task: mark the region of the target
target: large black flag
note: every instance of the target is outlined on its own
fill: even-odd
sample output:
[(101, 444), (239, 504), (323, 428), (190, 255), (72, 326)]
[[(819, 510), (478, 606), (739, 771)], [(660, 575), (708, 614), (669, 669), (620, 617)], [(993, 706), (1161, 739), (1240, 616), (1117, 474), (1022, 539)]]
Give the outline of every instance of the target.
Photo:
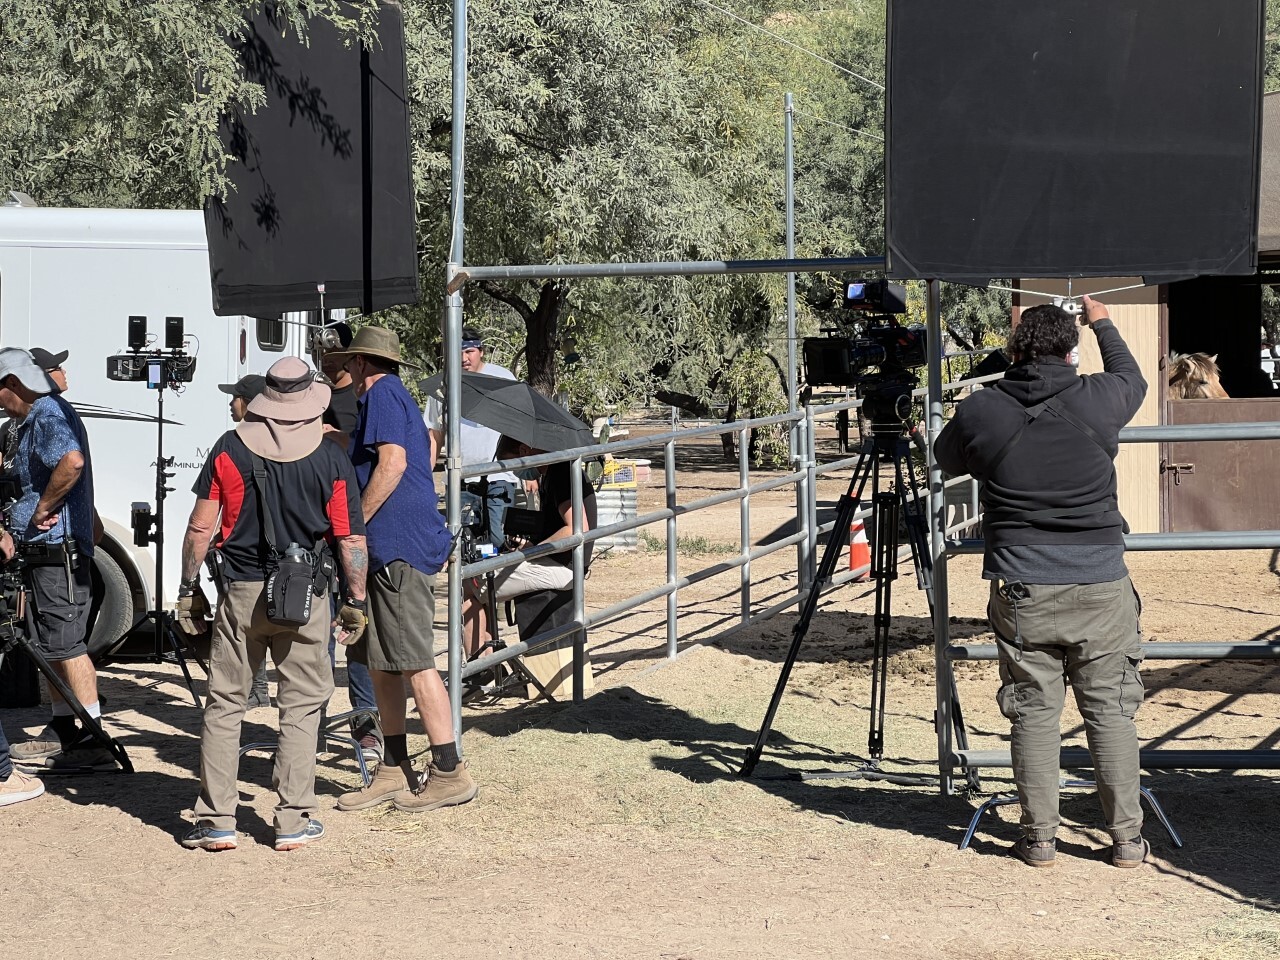
[(1249, 274), (1255, 270), (1261, 99), (1262, 0), (981, 0), (890, 0), (886, 142), (886, 246), (891, 277), (984, 281), (993, 277), (1137, 276), (1156, 280), (1203, 274)]
[(325, 21), (312, 21), (305, 45), (292, 30), (273, 20), (270, 3), (251, 23), (245, 39), (233, 42), (247, 77), (265, 86), (266, 104), (255, 113), (237, 111), (223, 120), (222, 137), (235, 161), (227, 171), (236, 189), (223, 200), (209, 201), (205, 213), (212, 276), (214, 312), (219, 315), (276, 316), (283, 312), (318, 308), (317, 284), (325, 284), (325, 307), (360, 307), (368, 312), (419, 298), (402, 19), (399, 4), (383, 3), (381, 9), (378, 45), (366, 50)]

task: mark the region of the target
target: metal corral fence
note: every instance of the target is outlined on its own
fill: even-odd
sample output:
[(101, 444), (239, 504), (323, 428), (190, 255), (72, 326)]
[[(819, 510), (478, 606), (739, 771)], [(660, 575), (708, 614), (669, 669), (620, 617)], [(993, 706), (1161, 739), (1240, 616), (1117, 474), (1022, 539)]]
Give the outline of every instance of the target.
[[(572, 620), (465, 663), (461, 655), (461, 630), (449, 634), (450, 664), (461, 664), (460, 676), (449, 676), (455, 728), (460, 730), (463, 680), (573, 635), (573, 698), (582, 698), (588, 631), (656, 600), (665, 598), (665, 656), (673, 659), (679, 651), (679, 592), (684, 588), (739, 569), (737, 623), (716, 635), (720, 638), (767, 619), (801, 602), (811, 587), (816, 570), (818, 542), (822, 535), (845, 536), (832, 530), (834, 523), (817, 523), (817, 486), (821, 478), (854, 471), (858, 455), (819, 464), (816, 439), (818, 423), (861, 408), (861, 399), (804, 406), (792, 413), (691, 428), (466, 468), (469, 477), (570, 461), (574, 522), (571, 536), (467, 564), (461, 569), (462, 578), (477, 578), (529, 559), (564, 553), (572, 553)], [(583, 463), (607, 455), (616, 457), (661, 446), (666, 501), (664, 507), (582, 532)], [(656, 525), (665, 526), (666, 581), (589, 614), (585, 605), (584, 546)], [(677, 445), (732, 434), (738, 449), (738, 487), (682, 504), (677, 502)], [(736, 501), (739, 515), (738, 553), (681, 576), (677, 563), (680, 517)], [(796, 490), (795, 530), (766, 544), (753, 547), (751, 535), (751, 498), (756, 495), (787, 487)], [(789, 548), (796, 549), (797, 586), (794, 593), (761, 609), (753, 610), (752, 563)], [(753, 481), (749, 456), (751, 431), (769, 427), (782, 427), (793, 440), (788, 472)], [(967, 526), (976, 514), (977, 486), (967, 477), (947, 482), (946, 487), (958, 493), (970, 516), (960, 527)], [(868, 565), (839, 573), (821, 588), (826, 593), (866, 575)], [(949, 395), (1001, 376), (947, 382), (941, 389)], [(854, 517), (863, 521), (871, 515), (870, 503)], [(971, 358), (991, 351), (969, 351), (953, 357)], [(912, 396), (923, 399), (927, 390), (920, 388)]]

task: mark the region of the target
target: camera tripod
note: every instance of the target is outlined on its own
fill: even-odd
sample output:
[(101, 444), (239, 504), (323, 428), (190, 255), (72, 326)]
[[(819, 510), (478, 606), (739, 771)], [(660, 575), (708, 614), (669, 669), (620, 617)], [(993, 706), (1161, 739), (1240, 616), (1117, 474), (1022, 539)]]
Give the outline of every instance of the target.
[[(918, 588), (925, 590), (931, 615), (934, 611), (931, 556), (926, 535), (926, 512), (919, 495), (915, 469), (911, 461), (909, 440), (924, 450), (924, 439), (914, 427), (908, 435), (900, 418), (895, 417), (891, 428), (873, 420), (872, 434), (862, 442), (859, 461), (846, 492), (839, 498), (833, 530), (817, 568), (816, 579), (807, 594), (793, 632), (793, 637), (761, 728), (741, 767), (740, 776), (750, 777), (759, 761), (797, 658), (819, 604), (823, 588), (830, 584), (843, 551), (843, 537), (861, 506), (869, 483), (871, 491), (871, 578), (875, 583), (868, 746), (869, 758), (850, 771), (801, 772), (794, 777), (801, 780), (842, 778), (885, 781), (907, 785), (936, 784), (936, 775), (890, 773), (880, 769), (884, 748), (888, 659), (891, 621), (892, 583), (898, 578), (899, 524), (905, 525)], [(968, 742), (953, 682), (951, 696), (957, 744)], [(881, 489), (881, 458), (893, 463), (893, 490)]]
[[(25, 617), (25, 628), (17, 626), (16, 617), (0, 624), (0, 658), (14, 650), (22, 650), (45, 678), (49, 685), (71, 709), (73, 714), (80, 722), (84, 731), (109, 751), (124, 773), (134, 773), (134, 768), (123, 746), (105, 732), (97, 718), (92, 717), (78, 699), (65, 680), (55, 671), (42, 651), (30, 638), (35, 635), (32, 594), (28, 593), (24, 611), (21, 616)], [(4, 599), (4, 607), (9, 607), (8, 598)]]
[[(96, 658), (95, 666), (104, 664), (111, 659), (137, 659), (154, 663), (178, 662), (187, 687), (197, 707), (203, 707), (186, 660), (188, 651), (207, 675), (208, 668), (175, 627), (172, 612), (163, 608), (164, 588), (165, 500), (172, 489), (166, 483), (175, 475), (169, 470), (175, 459), (165, 457), (163, 439), (165, 381), (162, 377), (157, 387), (156, 507), (154, 516), (148, 516), (149, 511), (139, 510), (136, 504), (134, 511), (134, 542), (138, 547), (153, 543), (156, 549), (155, 582), (155, 606), (143, 614), (128, 630)], [(148, 653), (136, 655), (118, 653), (124, 644), (145, 622), (153, 626), (153, 649)]]

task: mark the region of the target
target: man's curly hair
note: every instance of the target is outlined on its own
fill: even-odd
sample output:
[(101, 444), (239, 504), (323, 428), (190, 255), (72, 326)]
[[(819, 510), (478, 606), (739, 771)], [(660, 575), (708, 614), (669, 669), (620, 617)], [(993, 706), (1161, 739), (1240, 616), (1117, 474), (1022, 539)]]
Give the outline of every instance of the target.
[(1021, 314), (1018, 324), (1013, 328), (1008, 341), (1008, 351), (1015, 362), (1035, 362), (1044, 357), (1065, 358), (1078, 343), (1079, 331), (1075, 318), (1060, 307), (1048, 304), (1027, 308)]

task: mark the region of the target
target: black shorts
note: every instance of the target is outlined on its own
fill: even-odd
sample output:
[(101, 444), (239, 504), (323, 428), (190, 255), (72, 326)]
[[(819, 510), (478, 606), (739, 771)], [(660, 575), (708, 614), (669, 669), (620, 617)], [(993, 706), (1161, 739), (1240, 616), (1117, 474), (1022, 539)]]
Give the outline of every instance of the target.
[(78, 569), (71, 572), (75, 595), (68, 596), (68, 581), (66, 567), (59, 565), (29, 567), (24, 574), (36, 629), (36, 644), (50, 661), (65, 661), (87, 654), (87, 628), (92, 595), (90, 570), (91, 559), (81, 556)]

